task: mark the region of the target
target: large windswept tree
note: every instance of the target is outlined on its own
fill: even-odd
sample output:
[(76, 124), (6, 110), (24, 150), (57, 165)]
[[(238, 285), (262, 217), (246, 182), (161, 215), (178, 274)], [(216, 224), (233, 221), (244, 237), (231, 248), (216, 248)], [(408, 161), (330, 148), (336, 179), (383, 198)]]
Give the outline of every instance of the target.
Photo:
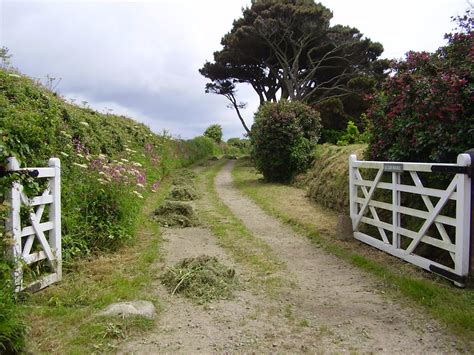
[(211, 80), (205, 91), (225, 95), (237, 111), (240, 106), (235, 97), (235, 84), (240, 83), (250, 84), (259, 97), (261, 104), (267, 101), (277, 101), (281, 98), (285, 99), (305, 101), (313, 105), (317, 105), (331, 98), (342, 98), (350, 96), (360, 87), (361, 81), (373, 76), (382, 74), (383, 68), (376, 60), (383, 50), (382, 44), (375, 43), (364, 37), (357, 29), (339, 25), (330, 27), (331, 11), (322, 5), (311, 0), (254, 0), (250, 7), (243, 9), (243, 16), (234, 21), (232, 29), (221, 39), (222, 49), (214, 53), (214, 61), (205, 63), (200, 73)]

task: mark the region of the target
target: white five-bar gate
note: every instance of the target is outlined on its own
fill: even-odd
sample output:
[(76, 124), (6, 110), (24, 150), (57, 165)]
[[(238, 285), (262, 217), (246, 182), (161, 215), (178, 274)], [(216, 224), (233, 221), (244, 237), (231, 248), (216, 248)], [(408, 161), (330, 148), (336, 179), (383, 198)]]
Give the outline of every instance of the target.
[[(368, 161), (358, 161), (356, 155), (351, 155), (349, 159), (350, 213), (355, 238), (368, 244), (430, 271), (434, 272), (453, 281), (458, 286), (464, 286), (469, 270), (470, 247), (471, 187), (470, 167), (472, 163), (470, 154), (459, 154), (456, 164), (403, 163)], [(451, 173), (452, 179), (446, 189), (431, 188), (423, 185), (420, 175), (433, 172)], [(402, 206), (402, 195), (418, 195), (419, 202), (423, 201), (424, 209)], [(445, 253), (445, 258), (434, 260), (424, 253), (417, 252), (425, 244), (436, 254)], [(406, 222), (410, 218), (418, 221), (419, 230), (410, 230), (408, 225), (414, 225)], [(448, 205), (449, 212), (444, 216), (443, 209)]]
[[(61, 279), (62, 275), (61, 242), (61, 203), (60, 198), (61, 194), (60, 181), (60, 160), (56, 158), (51, 158), (48, 163), (48, 167), (40, 168), (20, 168), (18, 160), (10, 157), (7, 169), (12, 172), (22, 173), (38, 179), (48, 179), (46, 187), (40, 196), (30, 197), (26, 195), (23, 186), (18, 182), (14, 182), (9, 197), (11, 204), (10, 215), (6, 222), (7, 231), (13, 235), (13, 243), (11, 253), (16, 265), (13, 275), (16, 292), (26, 289), (34, 291), (41, 289)], [(24, 280), (23, 273), (25, 267), (39, 262), (46, 259), (48, 263), (48, 270), (37, 279), (27, 284)], [(48, 205), (49, 212), (45, 222), (43, 216)], [(21, 220), (25, 213), (21, 211), (22, 207), (26, 210), (27, 220)]]

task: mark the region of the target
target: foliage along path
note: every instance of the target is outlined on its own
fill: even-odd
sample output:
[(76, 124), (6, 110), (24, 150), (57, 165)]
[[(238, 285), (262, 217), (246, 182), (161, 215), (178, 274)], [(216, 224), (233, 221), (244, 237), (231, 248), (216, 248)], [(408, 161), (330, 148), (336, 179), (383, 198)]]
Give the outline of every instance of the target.
[[(183, 229), (166, 229), (163, 234), (165, 259), (160, 267), (173, 266), (179, 259), (205, 254), (218, 257), (220, 261), (236, 270), (241, 286), (234, 299), (217, 301), (201, 307), (179, 296), (170, 296), (157, 281), (156, 289), (165, 306), (161, 313), (155, 330), (123, 345), (119, 352), (147, 353), (160, 351), (199, 352), (322, 352), (339, 352), (438, 353), (452, 352), (455, 339), (443, 334), (435, 321), (381, 294), (377, 289), (377, 281), (367, 274), (324, 252), (263, 211), (233, 186), (231, 172), (235, 162), (230, 161), (218, 172), (219, 165), (203, 169), (200, 175), (205, 175), (210, 183), (201, 178), (200, 186), (204, 196), (195, 204), (208, 226)], [(216, 173), (215, 181), (212, 187), (212, 179)]]

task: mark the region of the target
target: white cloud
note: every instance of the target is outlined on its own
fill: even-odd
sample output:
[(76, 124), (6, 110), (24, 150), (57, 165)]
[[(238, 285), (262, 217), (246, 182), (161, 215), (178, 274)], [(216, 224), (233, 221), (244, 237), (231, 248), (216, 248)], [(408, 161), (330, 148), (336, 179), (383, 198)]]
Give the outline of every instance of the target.
[[(201, 133), (210, 123), (221, 123), (226, 137), (239, 136), (243, 130), (234, 112), (226, 108), (227, 101), (222, 97), (204, 94), (205, 79), (197, 72), (206, 60), (212, 60), (212, 53), (220, 48), (220, 38), (231, 29), (233, 20), (241, 16), (241, 8), (250, 4), (250, 0), (162, 0), (117, 1), (113, 0), (64, 0), (60, 1), (32, 0), (26, 1), (0, 0), (0, 46), (7, 46), (13, 55), (13, 64), (26, 74), (35, 77), (43, 77), (47, 74), (63, 79), (58, 89), (65, 95), (76, 95), (100, 109), (106, 106), (147, 123), (156, 131), (166, 129), (187, 138)], [(333, 10), (335, 22), (358, 27), (366, 36), (383, 44), (388, 57), (400, 57), (408, 50), (433, 50), (443, 44), (443, 34), (453, 27), (449, 17), (463, 12), (468, 4), (463, 0), (407, 0), (391, 1), (361, 0), (356, 2), (344, 0), (326, 0), (323, 4)], [(249, 102), (249, 107), (244, 113), (250, 126), (252, 114), (258, 106), (258, 99), (249, 88), (239, 86), (239, 100)]]

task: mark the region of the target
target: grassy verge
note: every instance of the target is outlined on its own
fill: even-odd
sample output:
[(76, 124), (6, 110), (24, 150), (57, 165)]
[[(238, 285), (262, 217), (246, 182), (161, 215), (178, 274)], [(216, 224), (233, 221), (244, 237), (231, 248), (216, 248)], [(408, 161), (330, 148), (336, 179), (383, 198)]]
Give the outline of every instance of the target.
[(159, 193), (149, 196), (144, 202), (139, 218), (136, 222), (137, 230), (135, 241), (118, 252), (78, 261), (72, 264), (63, 277), (63, 281), (39, 293), (31, 295), (23, 307), (28, 316), (30, 327), (27, 337), (28, 341), (27, 350), (33, 353), (53, 353), (77, 354), (112, 351), (120, 341), (126, 340), (129, 336), (153, 328), (154, 321), (141, 318), (99, 317), (96, 313), (111, 303), (138, 299), (151, 301), (159, 308), (159, 300), (152, 294), (150, 286), (156, 275), (153, 264), (159, 257), (160, 232), (158, 225), (149, 218), (150, 212), (162, 202), (169, 190), (169, 183), (164, 182)]
[(472, 342), (474, 338), (474, 292), (473, 288), (463, 289), (457, 289), (445, 280), (415, 268), (392, 257), (354, 241), (342, 242), (334, 239), (337, 217), (334, 212), (312, 205), (301, 190), (287, 185), (267, 184), (259, 180), (261, 176), (253, 169), (248, 161), (243, 160), (238, 162), (233, 172), (234, 180), (238, 188), (270, 214), (289, 224), (299, 233), (307, 236), (319, 247), (377, 276), (380, 280), (380, 287), (385, 293), (389, 293), (393, 296), (402, 297), (413, 305), (420, 306), (453, 333), (459, 335), (461, 339)]
[(227, 161), (225, 159), (205, 168), (200, 174), (198, 183), (200, 190), (204, 192), (204, 196), (199, 202), (199, 215), (211, 229), (218, 239), (219, 245), (228, 251), (234, 258), (239, 263), (248, 269), (254, 276), (251, 281), (260, 286), (264, 286), (266, 292), (273, 296), (276, 293), (280, 285), (284, 282), (276, 273), (285, 269), (284, 263), (277, 259), (267, 244), (255, 238), (246, 228), (239, 219), (234, 216), (230, 210), (219, 198), (214, 186), (214, 180), (219, 171)]

